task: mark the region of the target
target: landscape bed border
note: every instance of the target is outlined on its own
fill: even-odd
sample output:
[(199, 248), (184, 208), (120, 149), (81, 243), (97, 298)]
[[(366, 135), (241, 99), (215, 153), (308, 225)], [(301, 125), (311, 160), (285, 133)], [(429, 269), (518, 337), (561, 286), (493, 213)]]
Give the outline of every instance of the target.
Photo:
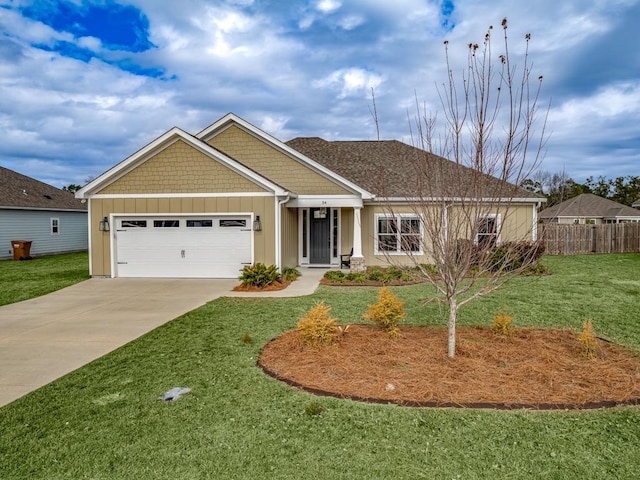
[[(419, 401), (384, 399), (375, 397), (366, 397), (355, 395), (342, 395), (329, 391), (308, 386), (295, 380), (280, 375), (262, 363), (262, 352), (282, 334), (271, 339), (260, 349), (256, 365), (268, 376), (289, 386), (317, 396), (374, 404), (382, 404), (413, 408), (444, 408), (510, 410), (554, 411), (563, 410), (593, 410), (623, 406), (640, 406), (640, 396), (622, 401), (613, 400), (581, 403), (513, 403), (491, 402), (466, 402), (468, 403), (429, 401)], [(613, 343), (605, 338), (597, 337), (598, 339), (608, 343)]]

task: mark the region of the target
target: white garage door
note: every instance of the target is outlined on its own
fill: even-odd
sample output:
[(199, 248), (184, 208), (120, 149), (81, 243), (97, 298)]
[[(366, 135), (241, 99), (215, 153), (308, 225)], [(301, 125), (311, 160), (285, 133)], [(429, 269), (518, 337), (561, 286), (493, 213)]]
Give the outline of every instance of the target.
[(134, 217), (116, 217), (115, 241), (116, 245), (116, 277), (218, 278), (237, 278), (243, 266), (251, 263), (251, 216), (231, 216), (178, 217), (174, 216)]

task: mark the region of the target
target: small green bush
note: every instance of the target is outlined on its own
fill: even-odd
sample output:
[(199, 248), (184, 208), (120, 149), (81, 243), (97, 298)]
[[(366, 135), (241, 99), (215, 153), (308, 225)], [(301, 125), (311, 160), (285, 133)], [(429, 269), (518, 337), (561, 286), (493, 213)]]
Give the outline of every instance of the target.
[(367, 275), (368, 279), (374, 281), (383, 281), (385, 274), (381, 267), (377, 266), (374, 266), (368, 270)]
[(255, 263), (254, 265), (248, 266), (249, 265), (243, 267), (242, 272), (239, 278), (243, 286), (253, 286), (261, 288), (281, 281), (281, 276), (276, 265), (267, 266), (262, 263)]
[(352, 282), (357, 283), (366, 283), (368, 280), (367, 274), (364, 272), (351, 272), (345, 276), (345, 279)]
[(399, 280), (403, 282), (412, 282), (416, 281), (416, 276), (409, 271), (403, 271), (401, 275)]
[(334, 270), (329, 270), (324, 274), (324, 278), (333, 283), (344, 283), (346, 278), (345, 279), (346, 275), (342, 271)]
[(535, 268), (538, 264), (540, 259), (544, 253), (545, 249), (544, 245), (540, 243), (520, 242), (507, 242), (493, 249), (490, 254), (487, 261), (487, 268), (492, 271), (504, 270), (509, 271), (517, 270), (526, 267)]
[(401, 320), (407, 316), (404, 310), (404, 302), (402, 302), (386, 287), (382, 287), (379, 292), (378, 296), (378, 300), (375, 304), (369, 305), (369, 311), (363, 315), (363, 318), (373, 322), (380, 328), (386, 332), (390, 337), (395, 338), (399, 335), (399, 330), (398, 325)]
[(336, 319), (329, 316), (329, 313), (332, 307), (324, 304), (321, 300), (316, 306), (309, 310), (305, 316), (300, 319), (297, 325), (297, 329), (304, 345), (316, 348), (326, 345), (330, 345), (336, 342), (341, 334)]
[(282, 278), (287, 281), (292, 282), (294, 281), (301, 276), (301, 273), (296, 268), (292, 267), (285, 267), (282, 272)]
[(425, 274), (432, 276), (432, 277), (438, 275), (438, 270), (436, 266), (432, 264), (428, 264), (422, 263), (417, 267), (419, 272), (420, 273), (424, 275)]
[(385, 269), (385, 275), (388, 279), (393, 280), (400, 280), (405, 270), (402, 269), (395, 266), (391, 266)]

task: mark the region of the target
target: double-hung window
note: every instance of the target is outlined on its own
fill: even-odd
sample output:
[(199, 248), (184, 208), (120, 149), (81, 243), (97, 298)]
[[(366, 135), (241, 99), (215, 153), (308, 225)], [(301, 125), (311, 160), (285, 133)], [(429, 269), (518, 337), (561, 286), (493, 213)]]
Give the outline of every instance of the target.
[(423, 234), (422, 223), (419, 217), (413, 214), (397, 214), (393, 215), (379, 214), (376, 218), (375, 246), (376, 254), (400, 254), (404, 253), (417, 254), (422, 254), (422, 242)]
[(50, 218), (50, 231), (51, 235), (57, 236), (60, 232), (60, 225), (59, 218)]
[(475, 238), (475, 243), (485, 248), (491, 248), (499, 244), (500, 218), (500, 214), (487, 214), (478, 218), (477, 228)]

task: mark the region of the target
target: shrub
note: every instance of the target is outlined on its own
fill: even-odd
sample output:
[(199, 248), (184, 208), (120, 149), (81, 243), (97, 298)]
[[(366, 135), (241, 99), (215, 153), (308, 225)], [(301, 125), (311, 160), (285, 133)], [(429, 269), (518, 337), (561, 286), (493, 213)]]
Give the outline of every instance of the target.
[(252, 336), (247, 333), (243, 334), (240, 339), (241, 343), (245, 344), (246, 345), (253, 344), (254, 342)]
[(404, 272), (404, 270), (395, 266), (391, 266), (386, 269), (385, 274), (386, 272), (386, 277), (392, 280), (400, 280)]
[(413, 282), (416, 280), (416, 276), (412, 273), (409, 271), (405, 271), (407, 270), (403, 271), (400, 277), (400, 280), (404, 282)]
[(424, 275), (425, 274), (426, 274), (433, 277), (434, 276), (438, 275), (438, 270), (436, 266), (432, 264), (426, 264), (422, 263), (417, 268), (419, 273)]
[(351, 272), (345, 276), (345, 279), (352, 282), (357, 283), (365, 283), (368, 281), (367, 274), (364, 272)]
[(494, 248), (487, 260), (487, 266), (489, 270), (494, 271), (502, 270), (511, 271), (519, 269), (526, 265), (535, 268), (546, 249), (542, 243), (518, 242), (507, 242), (500, 246)]
[(385, 274), (381, 267), (377, 266), (373, 266), (367, 273), (367, 276), (370, 280), (375, 281), (383, 281)]
[(324, 278), (333, 283), (344, 283), (346, 275), (341, 271), (335, 270), (329, 270), (324, 274)]
[(497, 313), (493, 319), (492, 330), (494, 333), (506, 336), (510, 335), (512, 332), (512, 328), (510, 325), (513, 320), (512, 316), (505, 313)]
[(377, 303), (370, 305), (368, 312), (363, 315), (363, 318), (371, 321), (387, 333), (390, 337), (394, 338), (398, 336), (398, 323), (407, 316), (404, 310), (404, 302), (402, 302), (386, 287), (382, 287), (379, 292)]
[(581, 355), (588, 358), (593, 358), (597, 357), (597, 342), (593, 327), (590, 319), (584, 323), (582, 331), (578, 338), (578, 339), (581, 344)]
[(288, 282), (292, 282), (296, 280), (297, 278), (301, 276), (301, 273), (296, 268), (292, 267), (285, 267), (282, 272), (282, 278)]
[(275, 283), (281, 281), (281, 276), (276, 265), (265, 266), (263, 263), (256, 263), (253, 265), (243, 267), (242, 272), (239, 278), (243, 286), (253, 286), (261, 288)]
[(316, 348), (325, 345), (330, 345), (336, 342), (340, 334), (340, 330), (338, 328), (336, 319), (329, 316), (329, 313), (332, 307), (326, 305), (321, 300), (316, 306), (309, 310), (305, 316), (300, 319), (297, 325), (297, 329), (304, 344)]

